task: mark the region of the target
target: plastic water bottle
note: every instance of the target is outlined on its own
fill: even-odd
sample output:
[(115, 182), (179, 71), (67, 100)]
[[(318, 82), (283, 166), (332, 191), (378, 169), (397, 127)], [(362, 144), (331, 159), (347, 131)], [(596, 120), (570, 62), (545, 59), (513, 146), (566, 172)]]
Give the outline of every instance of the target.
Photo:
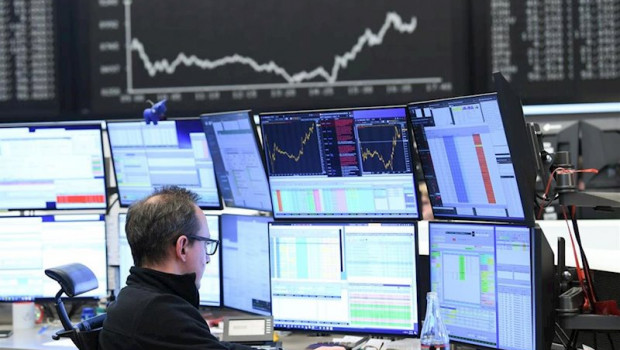
[(438, 296), (436, 292), (427, 292), (427, 304), (426, 313), (421, 333), (420, 339), (421, 349), (438, 350), (446, 350), (450, 348), (449, 343), (449, 339), (447, 331), (441, 317)]

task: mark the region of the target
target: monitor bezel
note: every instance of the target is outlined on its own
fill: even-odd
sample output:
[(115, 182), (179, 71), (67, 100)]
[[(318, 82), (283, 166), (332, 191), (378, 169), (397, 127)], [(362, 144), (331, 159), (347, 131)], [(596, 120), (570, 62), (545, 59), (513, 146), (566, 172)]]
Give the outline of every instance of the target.
[[(534, 224), (533, 193), (528, 196), (527, 186), (524, 185), (523, 180), (525, 177), (523, 166), (519, 166), (522, 162), (516, 163), (515, 160), (521, 158), (520, 151), (514, 152), (517, 149), (515, 141), (521, 140), (521, 143), (525, 142), (528, 143), (529, 138), (525, 137), (519, 138), (520, 133), (515, 131), (507, 132), (508, 127), (517, 129), (515, 127), (506, 125), (506, 119), (514, 119), (506, 117), (505, 111), (507, 107), (502, 108), (502, 104), (499, 91), (488, 93), (432, 100), (427, 101), (413, 102), (407, 104), (407, 110), (408, 120), (413, 134), (413, 116), (410, 109), (422, 106), (435, 103), (475, 99), (495, 96), (499, 107), (503, 126), (509, 149), (515, 175), (515, 179), (522, 204), (523, 214), (523, 218), (507, 217), (465, 216), (436, 213), (432, 201), (431, 204), (434, 218), (438, 219), (453, 220), (462, 220), (480, 222), (502, 222), (520, 224), (531, 226)], [(531, 163), (527, 164), (535, 171), (535, 162), (532, 158)], [(523, 133), (526, 135), (525, 122), (523, 124)], [(416, 153), (419, 157), (417, 141), (416, 139)], [(424, 174), (424, 180), (426, 183), (426, 174)], [(536, 188), (532, 185), (532, 192)], [(424, 171), (424, 166), (421, 170)], [(516, 153), (519, 157), (515, 156)]]
[(533, 249), (532, 250), (533, 278), (533, 289), (535, 294), (532, 298), (534, 304), (533, 311), (535, 348), (540, 349), (547, 349), (551, 348), (555, 333), (556, 311), (558, 300), (558, 296), (556, 284), (555, 254), (540, 226), (536, 223), (531, 229)]
[[(106, 132), (108, 139), (108, 143), (110, 151), (110, 157), (112, 165), (112, 170), (114, 173), (115, 187), (118, 197), (119, 206), (122, 208), (129, 208), (135, 201), (128, 203), (124, 203), (121, 197), (120, 188), (118, 184), (117, 173), (114, 158), (114, 152), (111, 141), (111, 138), (108, 126), (110, 124), (135, 123), (146, 122), (142, 119), (122, 119), (117, 120), (110, 120), (106, 121)], [(216, 188), (219, 206), (209, 206), (199, 205), (200, 209), (205, 210), (222, 210), (223, 208), (221, 195), (218, 182), (216, 179)], [(173, 122), (182, 121), (196, 121), (196, 118), (190, 117), (185, 118), (173, 118), (162, 120), (160, 121), (169, 121)], [(198, 123), (200, 124), (201, 130), (204, 134), (201, 121), (198, 117)], [(148, 195), (152, 193), (156, 189), (152, 187)], [(217, 177), (214, 169), (214, 177)]]
[[(263, 170), (267, 184), (267, 189), (270, 200), (270, 209), (251, 207), (253, 206), (233, 205), (229, 205), (222, 198), (221, 202), (228, 208), (237, 208), (255, 210), (273, 214), (273, 209), (269, 184), (269, 180), (267, 172), (265, 160), (263, 156), (264, 151), (258, 135), (257, 126), (253, 117), (252, 110), (244, 110), (221, 112), (200, 114), (199, 118), (204, 131), (204, 118), (217, 117), (228, 115), (245, 113), (251, 126), (253, 138), (254, 138), (253, 144), (255, 145), (260, 160), (263, 167)], [(216, 180), (218, 184), (218, 191), (222, 197), (220, 178), (218, 174), (217, 168), (214, 161), (214, 169)], [(209, 149), (211, 153), (211, 148), (209, 148)]]
[[(221, 256), (221, 283), (222, 287), (221, 292), (222, 301), (221, 306), (229, 309), (236, 310), (256, 315), (265, 316), (261, 314), (254, 311), (235, 307), (226, 304), (226, 294), (224, 290), (224, 268), (223, 259), (224, 253), (223, 242), (223, 235), (220, 236)], [(267, 225), (267, 250), (269, 253), (269, 231), (268, 227), (270, 223), (274, 222), (273, 217), (263, 216), (258, 216), (235, 214), (221, 214), (220, 217), (220, 233), (224, 232), (223, 228), (222, 230), (224, 217), (245, 218), (252, 218), (254, 219), (259, 218), (262, 220), (270, 220), (266, 223)], [(269, 281), (270, 309), (268, 315), (272, 315), (271, 307), (272, 303), (271, 298), (271, 279), (269, 275)], [(270, 262), (270, 257), (268, 252), (268, 265)], [(270, 276), (270, 266), (268, 266), (269, 274)]]
[[(396, 221), (373, 222), (368, 220), (362, 221), (336, 222), (332, 221), (297, 220), (293, 221), (275, 221), (268, 223), (268, 237), (269, 246), (271, 243), (271, 226), (302, 226), (325, 225), (358, 225), (379, 224), (394, 225), (413, 226), (414, 230), (414, 260), (416, 264), (415, 269), (415, 279), (413, 287), (415, 289), (416, 297), (412, 299), (415, 305), (417, 316), (415, 320), (418, 328), (416, 331), (412, 329), (412, 334), (383, 332), (372, 332), (365, 329), (356, 330), (352, 329), (340, 330), (310, 329), (276, 326), (275, 316), (272, 309), (272, 315), (274, 318), (274, 330), (291, 331), (309, 334), (315, 334), (318, 332), (327, 332), (335, 334), (369, 334), (375, 336), (414, 338), (419, 337), (422, 329), (422, 324), (423, 316), (420, 312), (420, 281), (418, 263), (420, 254), (419, 249), (420, 234), (418, 222), (413, 220), (408, 221), (404, 220)], [(269, 247), (270, 274), (271, 276), (271, 247)], [(270, 285), (272, 288), (272, 279), (270, 278)]]
[(4, 210), (9, 211), (37, 210), (52, 211), (94, 210), (95, 211), (108, 210), (109, 200), (108, 186), (107, 184), (109, 177), (107, 173), (105, 164), (106, 160), (104, 149), (103, 133), (105, 121), (81, 121), (77, 122), (53, 122), (23, 123), (0, 124), (0, 129), (20, 128), (53, 129), (68, 129), (66, 128), (77, 130), (81, 129), (88, 130), (99, 130), (99, 136), (101, 155), (101, 159), (103, 170), (103, 177), (102, 182), (104, 189), (103, 193), (104, 197), (104, 203), (102, 207), (88, 207), (52, 208), (43, 207), (31, 208), (12, 208), (0, 209), (0, 211)]
[(352, 220), (357, 221), (378, 223), (395, 221), (412, 220), (418, 221), (422, 219), (422, 213), (419, 187), (415, 172), (416, 162), (417, 156), (414, 147), (414, 137), (408, 119), (407, 105), (401, 105), (371, 106), (365, 107), (339, 108), (304, 110), (299, 110), (272, 112), (263, 112), (258, 114), (263, 146), (263, 150), (262, 155), (269, 186), (269, 192), (273, 202), (271, 178), (267, 165), (267, 156), (263, 136), (263, 117), (276, 117), (281, 118), (290, 115), (297, 114), (320, 113), (328, 113), (354, 111), (388, 109), (404, 108), (405, 112), (404, 119), (404, 124), (408, 128), (407, 135), (409, 138), (409, 147), (411, 167), (411, 176), (416, 205), (417, 214), (397, 215), (391, 215), (373, 216), (349, 214), (343, 215), (285, 215), (287, 216), (278, 215), (275, 209), (273, 211), (273, 218), (282, 221), (291, 222), (307, 220), (315, 220), (331, 222), (348, 222)]
[[(107, 297), (111, 290), (109, 280), (109, 258), (108, 254), (107, 219), (105, 214), (83, 214), (85, 213), (75, 214), (69, 214), (72, 216), (83, 216), (84, 218), (95, 215), (99, 216), (99, 221), (103, 221), (104, 225), (104, 230), (103, 234), (104, 242), (105, 266), (105, 287), (104, 285), (105, 295), (97, 296), (88, 296), (78, 295), (70, 298), (73, 301), (98, 301), (103, 297)], [(38, 302), (52, 302), (56, 300), (56, 296), (32, 296), (34, 297), (18, 298), (14, 300), (8, 300), (4, 297), (0, 297), (0, 303), (31, 302), (29, 301)], [(3, 219), (10, 218), (36, 218), (53, 217), (67, 215), (70, 213), (62, 213), (60, 214), (34, 215), (35, 216), (0, 216), (0, 223)], [(43, 274), (41, 278), (44, 279), (50, 278)], [(43, 267), (43, 270), (53, 267), (53, 266)], [(57, 290), (61, 291), (61, 286), (59, 285)]]
[(520, 97), (500, 72), (493, 73), (495, 90), (498, 96), (498, 104), (499, 106), (508, 144), (510, 148), (511, 158), (515, 171), (515, 175), (524, 213), (524, 220), (520, 221), (530, 227), (534, 227), (535, 223), (534, 209), (536, 194), (536, 184), (537, 170), (535, 165), (537, 156), (534, 151), (534, 147), (529, 136), (523, 111), (522, 103)]

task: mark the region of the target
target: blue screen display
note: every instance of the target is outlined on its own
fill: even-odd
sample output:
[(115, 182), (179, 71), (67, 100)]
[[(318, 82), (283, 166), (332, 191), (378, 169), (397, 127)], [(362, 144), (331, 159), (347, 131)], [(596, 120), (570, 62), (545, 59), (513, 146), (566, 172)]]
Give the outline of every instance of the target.
[(496, 94), (477, 96), (410, 104), (409, 110), (418, 152), (428, 189), (429, 197), (435, 218), (453, 218), (458, 219), (521, 221), (525, 219), (523, 206), (498, 103)]
[(274, 218), (310, 218), (333, 217), (380, 218), (419, 217), (418, 207), (411, 152), (411, 146), (404, 107), (387, 107), (385, 108), (295, 112), (273, 114), (261, 114), (260, 119), (265, 156), (269, 178)]
[(531, 259), (532, 255), (531, 231), (528, 227), (484, 224), (464, 224), (431, 222), (429, 228), (431, 279), (431, 289), (438, 293), (442, 317), (452, 340), (498, 349), (519, 350), (534, 349), (534, 323), (533, 284)]
[(224, 306), (262, 315), (271, 315), (271, 307), (268, 232), (268, 223), (274, 220), (268, 217), (233, 215), (221, 215), (222, 245), (222, 266), (223, 302)]
[(105, 209), (107, 204), (101, 125), (68, 125), (16, 127), (0, 127), (0, 210), (39, 209)]
[(269, 237), (272, 307), (275, 327), (286, 329), (374, 334), (418, 335), (417, 278), (416, 274), (417, 252), (417, 235), (415, 223), (387, 224), (366, 223), (348, 224), (272, 223), (269, 227)]
[(221, 208), (221, 204), (211, 157), (206, 138), (200, 120), (161, 121), (156, 125), (148, 125), (143, 122), (108, 122), (108, 133), (121, 205), (126, 206), (151, 194), (154, 189), (166, 185), (177, 185), (191, 190), (200, 196), (199, 207), (206, 209), (212, 209)]
[(213, 158), (213, 162), (221, 194), (227, 207), (232, 207), (272, 211), (271, 201), (266, 173), (256, 138), (256, 133), (248, 111), (203, 115), (201, 118), (209, 147)]
[(92, 270), (98, 281), (98, 288), (80, 295), (79, 297), (101, 298), (107, 296), (107, 275), (106, 230), (104, 215), (80, 215), (39, 216), (27, 217), (0, 217), (0, 287), (0, 301), (15, 301), (32, 300), (38, 298), (53, 298), (60, 289), (59, 283), (44, 274), (45, 269), (73, 263), (78, 261)]

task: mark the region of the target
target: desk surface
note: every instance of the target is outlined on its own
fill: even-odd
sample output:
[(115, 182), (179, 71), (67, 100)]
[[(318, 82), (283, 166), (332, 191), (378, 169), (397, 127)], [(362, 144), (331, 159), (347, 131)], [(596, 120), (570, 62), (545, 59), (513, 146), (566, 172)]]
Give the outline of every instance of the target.
[[(33, 329), (23, 330), (15, 330), (12, 336), (8, 338), (0, 339), (0, 350), (61, 350), (76, 349), (72, 342), (68, 339), (63, 339), (59, 341), (54, 341), (50, 338), (57, 330), (61, 329), (60, 325), (54, 325), (43, 329), (39, 327)], [(331, 340), (335, 337), (322, 337), (310, 336), (306, 334), (292, 334), (284, 335), (280, 339), (285, 350), (304, 350), (308, 344), (327, 341)], [(382, 349), (409, 350), (415, 350), (420, 349), (418, 339), (405, 339), (400, 341), (390, 343), (390, 346), (386, 346)]]
[(61, 329), (60, 325), (55, 325), (45, 328), (37, 327), (33, 329), (21, 330), (14, 330), (12, 335), (7, 338), (0, 339), (0, 349), (16, 349), (23, 350), (44, 349), (48, 350), (69, 349), (76, 349), (71, 340), (55, 342), (58, 344), (51, 343), (54, 342), (51, 337), (57, 330)]

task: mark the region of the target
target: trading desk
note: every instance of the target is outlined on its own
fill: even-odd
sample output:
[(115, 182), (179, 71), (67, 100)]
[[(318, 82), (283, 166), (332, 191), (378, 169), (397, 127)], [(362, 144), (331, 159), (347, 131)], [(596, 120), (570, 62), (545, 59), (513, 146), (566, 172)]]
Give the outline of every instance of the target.
[(54, 342), (51, 337), (57, 330), (61, 329), (60, 325), (46, 328), (36, 327), (37, 328), (22, 330), (14, 330), (12, 335), (9, 337), (0, 339), (0, 349), (16, 349), (23, 350), (44, 349), (49, 350), (64, 349), (64, 350), (77, 348), (71, 342), (59, 341), (57, 345), (50, 342)]
[[(77, 349), (69, 339), (62, 339), (58, 341), (52, 340), (51, 336), (62, 327), (59, 324), (45, 328), (38, 327), (26, 330), (15, 330), (12, 336), (8, 338), (0, 339), (0, 350), (60, 350)], [(292, 333), (281, 337), (282, 345), (285, 350), (303, 350), (310, 344), (320, 342), (330, 341), (334, 337), (321, 337), (309, 336), (306, 334), (294, 334)], [(392, 349), (397, 350), (420, 350), (419, 339), (406, 339), (398, 342), (390, 343), (394, 346), (387, 346), (382, 349), (386, 350)]]
[[(27, 330), (16, 330), (11, 337), (4, 339), (0, 339), (0, 350), (67, 350), (76, 348), (70, 340), (66, 339), (58, 341), (52, 341), (51, 336), (58, 330), (62, 328), (59, 326), (54, 326), (43, 330), (39, 327)], [(318, 337), (310, 336), (306, 334), (293, 333), (281, 337), (281, 339), (284, 350), (304, 350), (310, 344), (320, 342), (329, 341), (334, 337)], [(381, 350), (420, 350), (419, 339), (410, 338), (387, 343)], [(564, 349), (560, 345), (554, 344), (551, 349)], [(471, 347), (463, 347), (470, 350)]]

